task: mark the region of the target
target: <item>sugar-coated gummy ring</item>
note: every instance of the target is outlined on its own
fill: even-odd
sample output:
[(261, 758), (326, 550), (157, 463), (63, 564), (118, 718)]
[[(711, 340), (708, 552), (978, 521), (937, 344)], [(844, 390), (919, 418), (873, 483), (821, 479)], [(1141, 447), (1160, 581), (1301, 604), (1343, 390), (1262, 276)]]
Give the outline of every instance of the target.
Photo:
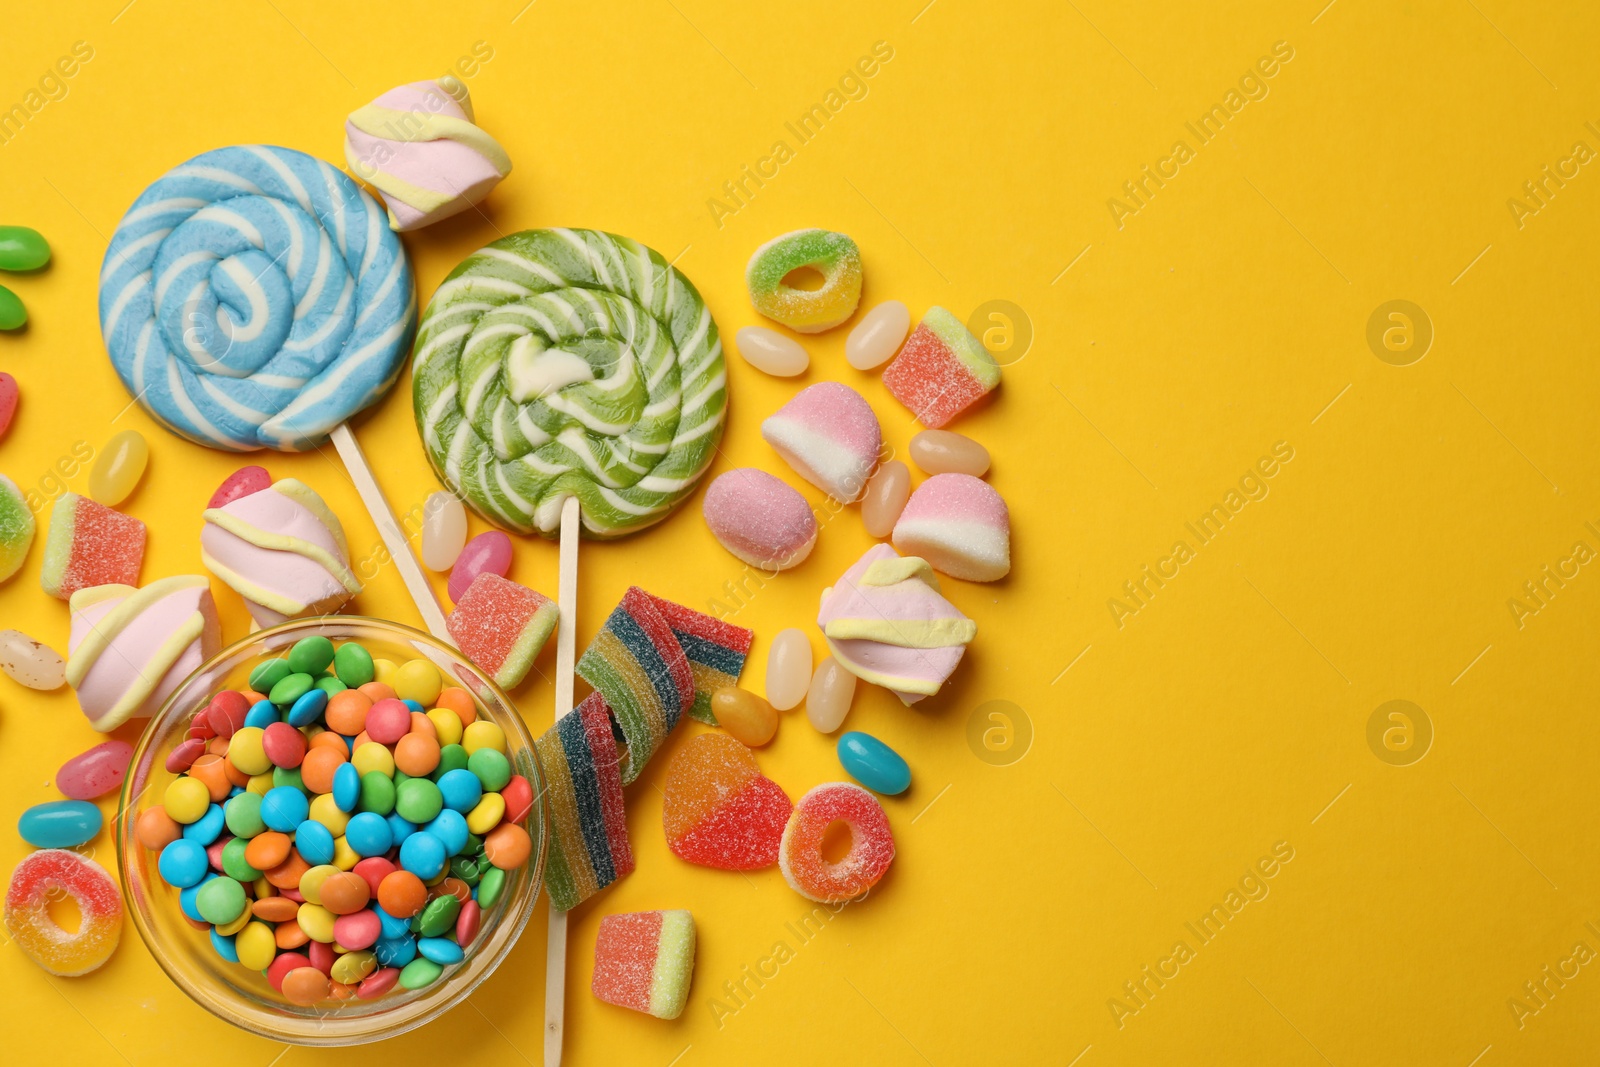
[[(802, 229), (776, 237), (756, 249), (746, 268), (746, 282), (755, 311), (801, 333), (819, 333), (838, 325), (853, 315), (859, 303), (862, 285), (862, 269), (858, 246), (848, 235), (820, 229)], [(825, 283), (817, 290), (796, 289), (783, 281), (792, 271), (810, 267), (822, 275)]]
[[(123, 908), (120, 891), (110, 876), (98, 863), (77, 853), (59, 849), (45, 849), (30, 854), (13, 871), (5, 903), (5, 925), (16, 943), (30, 959), (54, 975), (77, 976), (95, 970), (109, 958), (119, 942)], [(72, 897), (80, 912), (79, 930), (70, 934), (56, 923), (48, 911), (51, 895), (59, 891)]]
[(695, 286), (658, 253), (628, 238), (593, 230), (546, 229), (517, 232), (477, 251), (452, 271), (433, 297), (421, 321), (413, 369), (414, 413), (428, 460), (446, 484), (486, 518), (511, 530), (555, 538), (564, 500), (578, 497), (586, 537), (620, 538), (660, 521), (692, 492), (714, 457), (725, 421), (726, 373), (717, 327)]
[(319, 444), (336, 427), (377, 400), (393, 385), (403, 367), (416, 314), (412, 275), (401, 240), (387, 226), (384, 210), (350, 178), (322, 160), (288, 148), (252, 145), (217, 149), (193, 158), (154, 182), (131, 206), (109, 244), (102, 270), (99, 304), (103, 336), (116, 371), (140, 405), (176, 434), (206, 446), (237, 452), (265, 448), (299, 452)]
[[(870, 792), (851, 783), (825, 783), (810, 790), (797, 802), (784, 831), (779, 854), (780, 869), (791, 888), (810, 899), (822, 902), (839, 902), (855, 898), (875, 886), (894, 859), (895, 844), (886, 813)], [(848, 853), (836, 863), (830, 863), (822, 855), (823, 840), (829, 828), (840, 821), (849, 827), (852, 841)]]

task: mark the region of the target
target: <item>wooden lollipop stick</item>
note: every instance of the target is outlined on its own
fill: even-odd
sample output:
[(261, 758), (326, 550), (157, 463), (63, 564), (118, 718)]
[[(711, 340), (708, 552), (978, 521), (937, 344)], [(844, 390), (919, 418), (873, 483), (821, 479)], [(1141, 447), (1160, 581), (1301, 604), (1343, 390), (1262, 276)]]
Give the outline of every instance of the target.
[[(573, 710), (577, 581), (580, 507), (577, 497), (568, 497), (563, 504), (560, 523), (558, 595), (557, 656), (555, 718), (559, 719)], [(549, 913), (544, 1041), (544, 1067), (560, 1067), (563, 1048), (567, 929), (567, 914), (552, 907)]]
[(445, 616), (412, 548), (377, 483), (362, 449), (347, 424), (341, 424), (332, 431), (331, 438), (354, 484), (429, 631), (436, 637), (450, 644), (455, 644), (447, 630)]

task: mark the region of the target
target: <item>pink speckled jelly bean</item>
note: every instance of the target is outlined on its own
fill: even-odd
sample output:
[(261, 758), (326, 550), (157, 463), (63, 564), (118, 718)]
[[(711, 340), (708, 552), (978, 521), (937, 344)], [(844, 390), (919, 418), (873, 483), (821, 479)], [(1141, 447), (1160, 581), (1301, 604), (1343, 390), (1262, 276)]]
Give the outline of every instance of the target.
[(462, 550), (451, 571), (448, 583), (448, 592), (452, 602), (459, 602), (462, 596), (478, 574), (488, 572), (504, 578), (509, 569), (512, 557), (512, 546), (509, 537), (501, 531), (488, 531), (471, 539)]
[(270, 487), (272, 483), (271, 474), (262, 466), (246, 466), (234, 472), (219, 487), (208, 502), (208, 508), (220, 508), (233, 501)]

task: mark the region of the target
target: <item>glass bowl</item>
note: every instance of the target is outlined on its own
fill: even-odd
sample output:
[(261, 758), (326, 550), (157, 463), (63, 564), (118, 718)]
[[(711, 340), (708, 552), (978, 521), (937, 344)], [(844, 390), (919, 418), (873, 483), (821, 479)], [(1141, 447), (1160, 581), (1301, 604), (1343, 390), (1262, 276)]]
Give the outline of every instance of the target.
[[(123, 893), (139, 935), (163, 970), (192, 1000), (227, 1022), (274, 1040), (309, 1046), (344, 1046), (390, 1038), (427, 1023), (465, 1000), (504, 960), (529, 919), (542, 884), (548, 827), (542, 778), (530, 733), (504, 692), (456, 650), (411, 627), (360, 616), (329, 616), (294, 621), (252, 634), (215, 655), (182, 683), (148, 724), (135, 749), (120, 798), (115, 830), (118, 864)], [(531, 784), (536, 801), (525, 823), (533, 844), (529, 862), (509, 881), (498, 903), (483, 914), (482, 926), (465, 961), (451, 967), (435, 982), (414, 992), (396, 988), (374, 1000), (328, 1001), (309, 1007), (295, 1005), (274, 990), (263, 975), (218, 956), (205, 933), (192, 926), (179, 909), (178, 890), (165, 883), (157, 869), (158, 854), (143, 848), (134, 832), (138, 813), (158, 801), (176, 775), (164, 769), (167, 754), (184, 739), (192, 718), (222, 688), (246, 689), (249, 667), (263, 658), (283, 654), (298, 640), (313, 635), (360, 642), (374, 657), (403, 661), (422, 657), (436, 664), (445, 679), (466, 689), (477, 704), (478, 714), (503, 728), (512, 767)]]

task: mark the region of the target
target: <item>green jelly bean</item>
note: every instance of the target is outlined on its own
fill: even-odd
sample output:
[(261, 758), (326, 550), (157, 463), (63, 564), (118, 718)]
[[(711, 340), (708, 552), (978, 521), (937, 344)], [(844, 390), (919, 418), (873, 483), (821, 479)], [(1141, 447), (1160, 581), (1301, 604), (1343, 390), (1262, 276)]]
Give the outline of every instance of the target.
[(257, 793), (246, 791), (228, 800), (224, 808), (224, 815), (226, 826), (236, 839), (246, 839), (254, 837), (265, 831), (265, 824), (260, 812), (262, 797)]
[(300, 767), (290, 768), (274, 767), (273, 772), (273, 783), (275, 787), (282, 786), (288, 786), (298, 789), (310, 797), (310, 790), (306, 788), (303, 781)]
[(458, 744), (450, 744), (441, 747), (439, 764), (429, 777), (435, 782), (446, 773), (451, 770), (468, 768), (469, 762), (469, 757), (464, 747)]
[(395, 810), (407, 821), (419, 826), (430, 821), (438, 815), (443, 806), (443, 797), (437, 785), (425, 778), (409, 778), (397, 786)]
[(509, 759), (497, 750), (485, 748), (471, 754), (468, 760), (468, 768), (479, 780), (485, 792), (497, 792), (506, 787), (512, 777)]
[(505, 870), (492, 866), (483, 872), (482, 876), (477, 888), (478, 894), (477, 899), (481, 909), (486, 910), (494, 906), (503, 892), (506, 884), (507, 876)]
[(438, 979), (443, 971), (442, 966), (428, 959), (420, 957), (414, 959), (401, 970), (398, 981), (399, 986), (407, 990), (414, 990), (426, 987)]
[(51, 257), (50, 247), (43, 236), (32, 228), (17, 226), (0, 226), (0, 270), (16, 272), (36, 270), (46, 265)]
[(292, 646), (288, 655), (288, 664), (293, 671), (315, 676), (333, 664), (335, 653), (332, 642), (326, 636), (314, 635), (302, 639)]
[(314, 681), (311, 675), (303, 673), (290, 673), (271, 686), (268, 698), (272, 703), (281, 706), (290, 706), (313, 687)]
[(395, 810), (396, 788), (391, 778), (380, 771), (370, 771), (362, 776), (358, 810), (386, 816)]
[(27, 321), (27, 312), (20, 299), (12, 291), (0, 285), (0, 330), (13, 330), (21, 328)]
[(245, 837), (234, 837), (224, 847), (222, 853), (222, 864), (224, 873), (241, 882), (254, 882), (262, 877), (263, 873), (249, 864), (245, 857), (245, 851), (249, 844)]
[(438, 937), (453, 928), (460, 911), (461, 901), (453, 895), (447, 894), (435, 898), (423, 909), (419, 931), (424, 937)]
[(331, 697), (349, 688), (346, 684), (335, 677), (324, 676), (317, 679), (315, 683), (315, 687), (325, 692)]
[(278, 658), (265, 661), (252, 670), (249, 676), (250, 689), (258, 693), (267, 694), (279, 682), (293, 672), (286, 659)]
[(356, 688), (373, 680), (375, 676), (372, 657), (365, 648), (355, 642), (347, 642), (338, 648), (333, 657), (333, 666), (339, 680), (351, 688)]
[(458, 856), (451, 860), (450, 867), (451, 875), (461, 880), (470, 886), (476, 886), (482, 878), (483, 870), (483, 864), (477, 859), (466, 856)]

